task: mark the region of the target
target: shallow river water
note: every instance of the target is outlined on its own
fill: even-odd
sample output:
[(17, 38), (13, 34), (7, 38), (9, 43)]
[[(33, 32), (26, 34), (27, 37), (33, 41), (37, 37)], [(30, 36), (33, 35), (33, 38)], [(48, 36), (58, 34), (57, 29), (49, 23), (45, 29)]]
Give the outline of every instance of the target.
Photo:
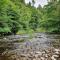
[[(40, 51), (40, 50), (43, 50), (48, 48), (52, 48), (53, 47), (58, 49), (58, 48), (60, 49), (60, 34), (48, 34), (48, 33), (34, 33), (30, 38), (29, 35), (26, 34), (26, 35), (11, 35), (11, 36), (0, 37), (0, 55), (6, 51), (16, 51), (19, 52), (19, 54), (27, 54), (27, 53), (30, 53), (31, 51)], [(5, 60), (0, 57), (0, 60)], [(4, 58), (4, 57), (3, 58)]]

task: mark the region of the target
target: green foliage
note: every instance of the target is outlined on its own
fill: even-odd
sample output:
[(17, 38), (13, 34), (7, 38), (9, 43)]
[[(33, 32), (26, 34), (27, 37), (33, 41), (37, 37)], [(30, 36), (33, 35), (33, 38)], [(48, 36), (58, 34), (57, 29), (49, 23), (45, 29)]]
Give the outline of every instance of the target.
[(50, 3), (43, 8), (45, 8), (45, 12), (44, 16), (45, 20), (44, 19), (40, 22), (43, 22), (41, 23), (42, 25), (41, 26), (45, 28), (46, 28), (47, 31), (52, 32), (60, 32), (60, 6), (59, 2), (52, 2), (54, 3)]
[(27, 33), (31, 33), (35, 31), (36, 32), (60, 32), (60, 1), (49, 2), (47, 5), (42, 8), (40, 5), (38, 8), (36, 8), (34, 7), (35, 1), (33, 0), (32, 1), (33, 6), (32, 7), (30, 2), (27, 6), (24, 1), (25, 0), (0, 0), (0, 34), (10, 34), (8, 33), (13, 34), (17, 34), (15, 33), (20, 34)]
[(34, 11), (33, 13), (32, 11), (31, 20), (30, 19), (29, 24), (30, 28), (34, 30), (34, 31), (38, 28), (39, 22), (39, 18), (37, 12), (38, 11)]
[[(17, 29), (16, 27), (18, 24), (17, 25), (19, 18), (19, 13), (17, 9), (19, 8), (9, 0), (4, 0), (0, 1), (1, 6), (0, 4), (1, 8), (0, 6), (0, 13), (1, 11), (0, 16), (0, 30), (1, 28), (0, 32), (4, 33), (5, 31), (5, 33), (9, 32), (16, 33)], [(14, 30), (16, 32), (13, 32), (13, 28)], [(2, 3), (3, 3), (3, 4), (2, 5)]]

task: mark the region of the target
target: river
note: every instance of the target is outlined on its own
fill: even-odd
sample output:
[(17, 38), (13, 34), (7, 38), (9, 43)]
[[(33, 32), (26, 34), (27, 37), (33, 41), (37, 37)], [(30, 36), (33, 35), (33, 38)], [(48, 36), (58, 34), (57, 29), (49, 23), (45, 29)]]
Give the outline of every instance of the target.
[[(42, 33), (34, 33), (30, 38), (29, 34), (21, 35), (13, 35), (2, 37), (0, 37), (0, 54), (2, 54), (6, 51), (9, 51), (7, 52), (11, 51), (15, 51), (16, 53), (16, 51), (20, 53), (18, 54), (26, 54), (32, 51), (38, 51), (43, 50), (49, 48), (53, 48), (51, 47), (59, 49), (58, 48), (60, 49), (60, 34), (56, 34)], [(3, 60), (5, 59), (0, 59)], [(1, 57), (0, 56), (0, 58), (1, 58)], [(4, 58), (4, 57), (3, 56), (3, 58)], [(6, 60), (7, 60), (7, 59), (6, 58)]]

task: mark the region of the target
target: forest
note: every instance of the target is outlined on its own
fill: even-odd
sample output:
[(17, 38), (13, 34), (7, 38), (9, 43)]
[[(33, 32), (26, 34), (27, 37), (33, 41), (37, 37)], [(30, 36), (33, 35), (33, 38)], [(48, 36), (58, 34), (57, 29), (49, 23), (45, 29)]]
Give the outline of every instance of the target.
[(25, 4), (24, 0), (0, 0), (0, 35), (4, 35), (19, 34), (31, 33), (36, 32), (46, 32), (55, 33), (59, 33), (60, 31), (60, 0), (56, 0), (48, 1), (48, 4), (43, 7), (42, 8), (40, 4), (39, 7), (35, 8), (37, 7), (34, 7), (35, 2), (36, 1), (32, 0), (32, 7), (30, 1), (29, 4)]

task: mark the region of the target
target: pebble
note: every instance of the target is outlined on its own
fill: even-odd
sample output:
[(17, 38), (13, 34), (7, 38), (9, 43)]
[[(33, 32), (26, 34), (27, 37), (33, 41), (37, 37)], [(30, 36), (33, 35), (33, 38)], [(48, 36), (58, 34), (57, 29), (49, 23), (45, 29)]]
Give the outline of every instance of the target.
[(45, 54), (45, 58), (48, 58), (48, 56), (49, 55)]
[(42, 54), (45, 54), (45, 51), (43, 51)]
[(59, 52), (57, 51), (54, 53), (59, 55)]
[(41, 57), (41, 60), (45, 60), (45, 58), (43, 57)]
[(56, 55), (53, 55), (53, 57), (57, 57), (56, 58), (60, 56)]
[(59, 49), (55, 49), (55, 52), (59, 52), (60, 50)]
[(51, 58), (52, 60), (56, 60), (56, 57), (55, 59), (53, 55)]
[(35, 54), (43, 55), (42, 54), (41, 52), (35, 52)]
[(19, 55), (22, 57), (26, 57), (28, 55), (24, 54)]
[(2, 38), (6, 40), (8, 38)]

